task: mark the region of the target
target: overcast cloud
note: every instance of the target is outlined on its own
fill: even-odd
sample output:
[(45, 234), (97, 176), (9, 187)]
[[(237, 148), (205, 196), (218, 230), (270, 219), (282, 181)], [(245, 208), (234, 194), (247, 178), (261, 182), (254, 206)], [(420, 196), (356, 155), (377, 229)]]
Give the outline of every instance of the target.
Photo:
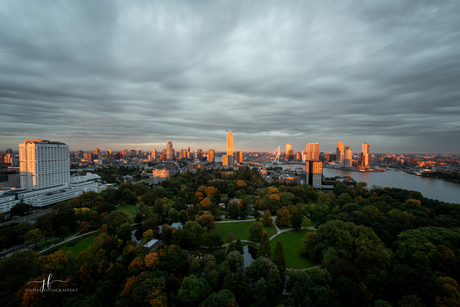
[(399, 152), (460, 153), (460, 1), (406, 1), (396, 0), (374, 1), (215, 1), (113, 1), (39, 1), (1, 0), (0, 5), (0, 149), (10, 147), (16, 151), (24, 139), (44, 138), (63, 141), (71, 145), (71, 150), (89, 150), (95, 145), (104, 150), (165, 148), (167, 141), (172, 141), (176, 150), (185, 147), (222, 150), (226, 148), (226, 133), (231, 129), (234, 134), (235, 150), (268, 151), (292, 142), (294, 151), (305, 150), (305, 143), (320, 142), (322, 151), (332, 151), (339, 140), (358, 152), (363, 142), (371, 143), (371, 152)]

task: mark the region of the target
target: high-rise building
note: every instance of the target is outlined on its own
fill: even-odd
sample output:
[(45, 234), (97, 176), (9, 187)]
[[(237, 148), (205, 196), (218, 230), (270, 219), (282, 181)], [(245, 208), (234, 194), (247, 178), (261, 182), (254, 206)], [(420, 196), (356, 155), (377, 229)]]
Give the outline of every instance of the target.
[(208, 162), (214, 162), (215, 158), (215, 150), (213, 149), (209, 149), (208, 154)]
[(13, 152), (14, 151), (10, 148), (7, 148), (5, 152), (5, 154), (12, 154)]
[(306, 145), (306, 153), (307, 155), (306, 160), (319, 160), (320, 146), (320, 144), (318, 143), (310, 143)]
[(203, 155), (201, 154), (203, 154), (202, 149), (197, 149), (195, 152), (195, 159), (201, 160), (203, 159)]
[(136, 150), (130, 150), (130, 156), (131, 158), (136, 157), (137, 153), (136, 154)]
[(288, 143), (290, 144), (286, 144), (286, 159), (289, 160), (293, 158), (290, 156), (290, 152), (292, 149), (292, 143)]
[(93, 152), (97, 159), (98, 156), (99, 158), (100, 153), (100, 149), (96, 147), (96, 150), (95, 148)]
[(232, 130), (230, 130), (227, 136), (227, 155), (229, 155), (233, 156), (233, 135), (231, 131)]
[(123, 159), (126, 159), (127, 155), (127, 149), (123, 149), (122, 152)]
[(296, 160), (299, 161), (301, 160), (301, 157), (300, 152), (297, 152), (296, 155)]
[(237, 151), (237, 163), (241, 164), (242, 162), (243, 164), (243, 152), (241, 151)]
[(222, 165), (224, 166), (226, 166), (230, 165), (228, 163), (228, 155), (223, 155), (222, 158)]
[(322, 184), (323, 170), (323, 162), (319, 160), (307, 160), (306, 163), (306, 183), (315, 188), (321, 188)]
[(152, 148), (151, 153), (152, 160), (156, 159), (156, 151), (157, 150), (153, 149)]
[(70, 180), (69, 146), (61, 142), (44, 140), (25, 140), (23, 144), (19, 144), (20, 152), (20, 165), (21, 187), (28, 190), (37, 189), (41, 189), (68, 184)]
[(233, 135), (231, 130), (230, 130), (227, 136), (227, 148), (228, 164), (226, 165), (232, 166), (233, 164)]
[(166, 156), (166, 160), (173, 160), (173, 146), (171, 141), (170, 141), (168, 142), (167, 143)]
[(351, 146), (345, 146), (344, 153), (344, 166), (347, 167), (351, 167), (352, 165), (352, 151), (350, 147)]
[(342, 164), (343, 160), (343, 155), (344, 153), (343, 148), (343, 144), (342, 142), (338, 142), (336, 146), (336, 163), (341, 164)]
[(137, 150), (136, 148), (136, 156), (139, 158), (143, 157), (142, 156), (142, 149), (138, 148)]
[(365, 143), (363, 144), (362, 145), (361, 163), (361, 164), (365, 166), (367, 166), (369, 165), (369, 161), (370, 145), (369, 143)]

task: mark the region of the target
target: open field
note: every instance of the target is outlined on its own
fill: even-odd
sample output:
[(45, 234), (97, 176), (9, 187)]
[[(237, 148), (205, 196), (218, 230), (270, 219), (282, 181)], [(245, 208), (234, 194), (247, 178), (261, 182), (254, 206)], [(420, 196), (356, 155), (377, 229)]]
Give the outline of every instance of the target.
[(301, 240), (305, 235), (306, 232), (314, 232), (314, 230), (307, 230), (303, 229), (298, 231), (288, 231), (280, 234), (274, 238), (270, 242), (271, 252), (273, 253), (275, 249), (277, 241), (281, 241), (285, 255), (286, 263), (286, 267), (289, 268), (299, 269), (308, 268), (314, 266), (318, 264), (311, 261), (307, 258), (302, 256), (300, 253)]
[(94, 239), (97, 235), (98, 234), (96, 234), (89, 237), (85, 238), (78, 242), (75, 246), (67, 247), (68, 242), (60, 248), (60, 250), (65, 251), (71, 251), (74, 256), (78, 256), (79, 253), (87, 249), (88, 246), (91, 245)]
[[(228, 234), (232, 234), (235, 239), (245, 240), (249, 240), (249, 228), (255, 221), (249, 221), (247, 222), (223, 223), (216, 223), (210, 233), (219, 234), (222, 238), (225, 241)], [(272, 226), (273, 227), (264, 227), (269, 237), (276, 233), (276, 229)]]

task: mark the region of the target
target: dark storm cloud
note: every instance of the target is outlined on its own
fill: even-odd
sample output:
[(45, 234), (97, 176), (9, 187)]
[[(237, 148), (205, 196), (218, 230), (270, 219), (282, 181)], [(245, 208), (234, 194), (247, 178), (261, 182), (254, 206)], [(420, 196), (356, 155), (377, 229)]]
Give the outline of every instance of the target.
[(187, 147), (224, 150), (226, 133), (231, 128), (235, 136), (235, 148), (246, 150), (272, 150), (292, 141), (295, 151), (303, 151), (307, 142), (320, 142), (322, 150), (332, 150), (338, 140), (358, 151), (363, 142), (370, 142), (375, 152), (459, 152), (460, 144), (454, 141), (460, 133), (460, 3), (456, 1), (283, 1), (43, 1), (32, 3), (19, 0), (7, 0), (0, 2), (0, 148), (15, 147), (25, 139), (42, 138), (62, 140), (70, 144), (72, 150), (92, 148), (94, 142), (103, 149), (119, 150), (125, 148), (161, 149), (167, 141), (172, 140), (176, 149)]

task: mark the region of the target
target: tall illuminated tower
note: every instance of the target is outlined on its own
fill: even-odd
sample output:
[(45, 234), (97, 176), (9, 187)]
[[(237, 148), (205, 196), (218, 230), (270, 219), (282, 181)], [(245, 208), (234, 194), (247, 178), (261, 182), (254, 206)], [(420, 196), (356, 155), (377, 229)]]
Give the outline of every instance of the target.
[(171, 141), (170, 141), (168, 142), (167, 143), (166, 156), (166, 160), (173, 160), (173, 146)]
[(350, 147), (351, 146), (345, 146), (344, 157), (344, 166), (347, 167), (352, 167), (352, 151)]
[(340, 164), (342, 163), (343, 159), (343, 144), (342, 142), (338, 142), (336, 146), (336, 162)]
[(370, 145), (369, 143), (366, 143), (362, 144), (362, 154), (361, 161), (362, 165), (366, 166), (369, 165), (369, 161)]
[(227, 155), (232, 156), (233, 156), (233, 135), (231, 130), (230, 130), (227, 136)]
[(215, 150), (213, 149), (209, 149), (208, 154), (208, 162), (214, 162), (215, 158)]

